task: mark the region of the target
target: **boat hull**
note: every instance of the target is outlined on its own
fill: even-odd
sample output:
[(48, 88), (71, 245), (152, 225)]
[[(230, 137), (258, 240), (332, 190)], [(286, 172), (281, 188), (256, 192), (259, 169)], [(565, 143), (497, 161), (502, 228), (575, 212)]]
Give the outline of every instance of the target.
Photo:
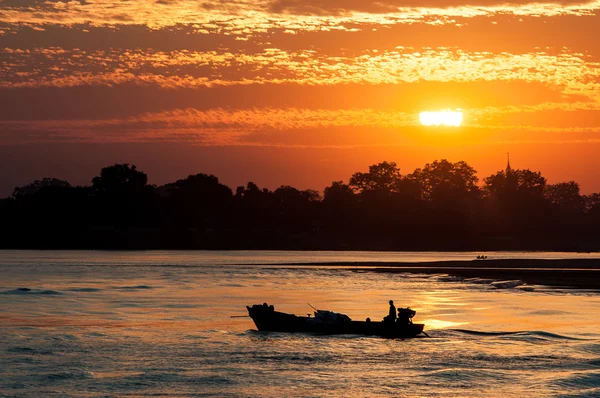
[(383, 322), (357, 321), (352, 321), (340, 323), (330, 323), (320, 322), (314, 318), (294, 315), (275, 311), (271, 309), (260, 306), (255, 306), (251, 307), (247, 307), (249, 314), (259, 331), (279, 332), (290, 333), (311, 333), (327, 335), (353, 334), (360, 335), (377, 336), (395, 338), (407, 338), (419, 336), (423, 331), (424, 325), (411, 323), (403, 324)]

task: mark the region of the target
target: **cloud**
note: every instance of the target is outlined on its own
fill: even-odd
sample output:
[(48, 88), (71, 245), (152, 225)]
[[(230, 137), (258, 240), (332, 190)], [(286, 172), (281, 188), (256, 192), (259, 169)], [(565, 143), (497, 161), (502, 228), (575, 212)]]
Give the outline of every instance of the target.
[(339, 29), (346, 30), (346, 25), (361, 23), (373, 23), (383, 25), (391, 25), (405, 23), (425, 23), (434, 24), (455, 23), (454, 18), (467, 18), (510, 14), (526, 16), (589, 15), (600, 9), (600, 0), (582, 3), (569, 1), (540, 3), (528, 2), (503, 3), (495, 0), (483, 0), (453, 4), (448, 0), (430, 0), (424, 3), (402, 0), (390, 0), (375, 2), (356, 0), (305, 0), (241, 0), (229, 2), (214, 0), (197, 1), (191, 0), (174, 0), (170, 1), (140, 0), (125, 1), (107, 0), (96, 0), (92, 2), (64, 1), (13, 1), (0, 3), (0, 23), (33, 25), (56, 24), (70, 25), (87, 24), (98, 26), (143, 25), (153, 29), (191, 25), (199, 32), (207, 33), (216, 32), (245, 37), (275, 29), (281, 29), (297, 32)]
[(166, 89), (153, 85), (124, 84), (109, 86), (0, 88), (0, 121), (31, 120), (121, 119), (147, 113), (157, 113), (180, 109), (196, 109), (202, 111), (216, 108), (237, 109), (269, 108), (324, 109), (370, 109), (401, 112), (415, 112), (420, 110), (450, 107), (472, 109), (491, 107), (497, 108), (511, 106), (533, 106), (548, 102), (559, 104), (567, 109), (572, 102), (595, 104), (587, 96), (566, 94), (544, 83), (531, 83), (520, 81), (475, 81), (471, 82), (427, 82), (369, 85), (356, 83), (336, 85), (267, 84)]
[(385, 52), (369, 51), (355, 57), (332, 57), (312, 51), (289, 52), (275, 48), (268, 48), (259, 53), (251, 54), (218, 51), (198, 52), (185, 50), (166, 52), (139, 49), (100, 51), (67, 50), (62, 48), (14, 49), (0, 49), (0, 87), (11, 88), (43, 87), (112, 86), (122, 84), (153, 85), (166, 89), (275, 84), (324, 85), (367, 84), (373, 85), (427, 82), (520, 81), (546, 84), (557, 88), (565, 94), (583, 95), (597, 101), (600, 84), (600, 62), (588, 60), (585, 54), (571, 53), (566, 50), (555, 56), (542, 51), (521, 54), (477, 52), (468, 52), (457, 49), (400, 49)]
[(516, 1), (490, 0), (393, 0), (374, 1), (353, 0), (273, 0), (270, 5), (270, 11), (277, 13), (283, 13), (303, 15), (346, 15), (353, 12), (362, 13), (388, 14), (401, 12), (406, 10), (425, 9), (432, 9), (434, 13), (442, 14), (444, 9), (470, 8), (475, 9), (495, 9), (512, 10), (531, 13), (547, 13), (553, 10), (558, 13), (571, 11), (584, 9), (595, 5), (596, 1), (569, 0), (547, 1), (526, 0)]
[[(453, 145), (524, 141), (565, 142), (581, 142), (587, 140), (600, 140), (600, 127), (596, 122), (600, 113), (600, 105), (572, 104), (570, 108), (562, 109), (560, 104), (547, 103), (534, 106), (473, 109), (465, 110), (464, 124), (451, 135), (419, 126), (418, 112), (401, 112), (389, 110), (363, 109), (335, 109), (257, 108), (238, 110), (220, 108), (207, 110), (187, 109), (142, 114), (125, 118), (86, 120), (64, 120), (8, 121), (0, 123), (0, 144), (24, 144), (44, 142), (88, 142), (97, 143), (186, 142), (197, 145), (212, 146), (246, 146), (250, 145), (267, 146), (279, 145), (305, 147), (344, 147), (380, 145), (384, 146), (406, 144), (435, 144)], [(572, 113), (571, 123), (560, 126), (544, 123), (548, 112), (564, 111)], [(509, 125), (505, 120), (514, 117), (520, 118), (527, 115), (519, 124)]]

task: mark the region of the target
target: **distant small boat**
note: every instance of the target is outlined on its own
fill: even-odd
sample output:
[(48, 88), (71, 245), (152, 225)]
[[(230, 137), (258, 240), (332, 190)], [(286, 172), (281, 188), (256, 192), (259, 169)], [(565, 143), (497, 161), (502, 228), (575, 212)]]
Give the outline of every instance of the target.
[(372, 321), (368, 318), (364, 321), (353, 321), (348, 316), (329, 311), (315, 310), (314, 317), (306, 316), (301, 316), (275, 311), (273, 306), (263, 305), (246, 306), (249, 314), (259, 331), (281, 332), (288, 333), (311, 333), (327, 335), (350, 334), (387, 337), (392, 338), (408, 338), (415, 337), (423, 333), (424, 324), (415, 324), (410, 320), (416, 312), (409, 309), (400, 309), (407, 312), (403, 320), (394, 322)]

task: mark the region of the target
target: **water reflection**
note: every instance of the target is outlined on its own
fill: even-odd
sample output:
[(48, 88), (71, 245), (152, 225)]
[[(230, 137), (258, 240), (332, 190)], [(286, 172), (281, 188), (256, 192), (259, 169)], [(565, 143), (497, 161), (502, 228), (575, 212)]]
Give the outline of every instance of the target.
[[(220, 396), (322, 396), (325, 390), (331, 396), (487, 396), (530, 395), (532, 390), (544, 397), (573, 392), (591, 396), (599, 392), (595, 383), (600, 352), (600, 296), (552, 290), (525, 292), (515, 289), (498, 290), (487, 285), (420, 275), (361, 273), (326, 268), (306, 270), (290, 269), (265, 270), (260, 267), (194, 267), (128, 266), (94, 267), (78, 265), (56, 265), (66, 254), (58, 252), (57, 257), (14, 266), (1, 266), (0, 293), (27, 287), (18, 294), (0, 294), (0, 378), (8, 395), (47, 395), (57, 391), (73, 395), (193, 395), (199, 392)], [(352, 319), (379, 319), (386, 315), (390, 298), (399, 306), (409, 306), (418, 311), (414, 322), (425, 323), (432, 339), (390, 340), (360, 336), (319, 336), (256, 332), (250, 318), (230, 318), (234, 315), (246, 315), (245, 306), (266, 301), (283, 311), (302, 315), (313, 311), (307, 304), (348, 314)], [(122, 261), (119, 253), (118, 260), (105, 253), (105, 264)], [(38, 294), (50, 290), (59, 294)]]
[(420, 322), (425, 324), (427, 330), (438, 329), (446, 329), (470, 324), (467, 322), (455, 322), (437, 319), (427, 319), (420, 321)]

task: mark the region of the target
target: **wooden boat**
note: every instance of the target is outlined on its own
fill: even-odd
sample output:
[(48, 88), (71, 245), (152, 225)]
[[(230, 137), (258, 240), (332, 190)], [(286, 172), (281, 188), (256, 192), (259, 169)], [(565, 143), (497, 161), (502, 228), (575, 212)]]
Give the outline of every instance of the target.
[(255, 305), (246, 307), (258, 330), (263, 331), (293, 333), (311, 333), (331, 335), (342, 334), (350, 334), (387, 337), (392, 338), (406, 338), (415, 337), (423, 333), (424, 324), (414, 324), (411, 319), (416, 312), (409, 309), (401, 309), (405, 315), (395, 322), (381, 321), (372, 321), (368, 318), (364, 321), (354, 321), (345, 315), (334, 313), (330, 311), (316, 310), (313, 317), (309, 316), (301, 316), (275, 311), (273, 306), (268, 306), (266, 303), (262, 305)]

